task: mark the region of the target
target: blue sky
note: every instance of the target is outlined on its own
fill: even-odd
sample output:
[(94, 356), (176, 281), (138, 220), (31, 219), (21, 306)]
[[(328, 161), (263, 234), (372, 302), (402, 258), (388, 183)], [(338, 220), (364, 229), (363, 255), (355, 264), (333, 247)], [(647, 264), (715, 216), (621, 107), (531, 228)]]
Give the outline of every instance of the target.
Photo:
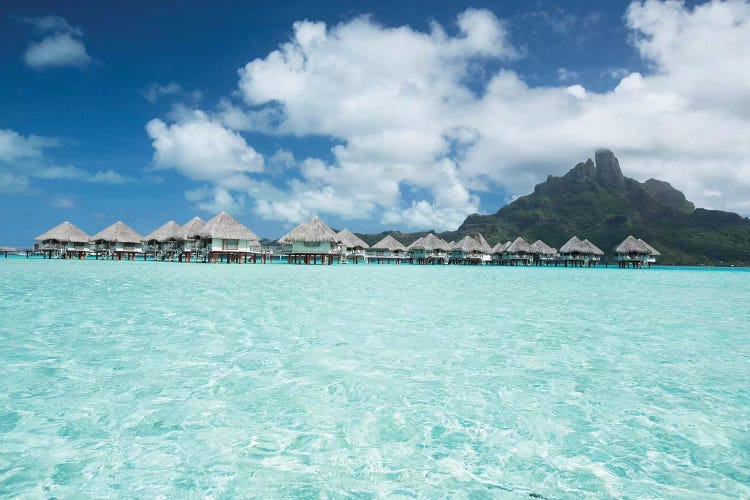
[[(299, 221), (318, 214), (335, 227), (370, 232), (386, 229), (453, 229), (469, 212), (491, 213), (551, 174), (561, 174), (602, 145), (614, 149), (627, 176), (667, 179), (700, 205), (749, 213), (746, 147), (737, 144), (748, 130), (746, 55), (748, 4), (743, 1), (707, 4), (603, 2), (187, 2), (6, 2), (0, 16), (0, 243), (21, 245), (62, 220), (70, 220), (91, 234), (120, 219), (144, 234), (172, 218), (181, 224), (198, 214), (205, 219), (225, 208), (261, 236), (278, 237)], [(736, 85), (710, 75), (726, 68), (714, 59), (722, 59)], [(732, 132), (715, 138), (716, 130), (732, 122)]]

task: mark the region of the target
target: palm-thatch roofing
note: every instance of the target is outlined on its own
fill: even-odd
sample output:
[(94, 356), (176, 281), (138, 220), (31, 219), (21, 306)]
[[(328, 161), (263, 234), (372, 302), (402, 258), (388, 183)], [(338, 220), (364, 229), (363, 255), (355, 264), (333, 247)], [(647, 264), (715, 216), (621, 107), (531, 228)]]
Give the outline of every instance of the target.
[(638, 239), (630, 235), (614, 248), (614, 252), (621, 254), (631, 254), (652, 255), (655, 250), (642, 240)]
[(131, 228), (122, 222), (119, 221), (92, 236), (90, 241), (102, 241), (120, 243), (140, 243), (143, 239), (143, 237)]
[(406, 251), (406, 247), (401, 243), (390, 235), (388, 235), (382, 239), (371, 247), (374, 250), (387, 250), (393, 252), (399, 251), (404, 252)]
[(551, 247), (541, 240), (537, 240), (531, 245), (534, 254), (541, 255), (547, 255), (549, 256), (554, 255), (557, 251)]
[(242, 224), (225, 212), (222, 212), (205, 223), (198, 235), (202, 238), (232, 239), (237, 240), (249, 240), (247, 241), (259, 240), (258, 236)]
[(170, 220), (144, 237), (142, 241), (146, 242), (151, 241), (163, 242), (176, 239), (178, 238), (182, 227), (174, 221)]
[(492, 252), (492, 248), (487, 241), (483, 236), (481, 233), (477, 233), (475, 238), (474, 239), (480, 244), (481, 250), (482, 251), (488, 254)]
[(337, 235), (341, 244), (346, 248), (361, 248), (366, 249), (370, 246), (360, 238), (353, 233), (347, 229), (342, 229)]
[(491, 254), (502, 254), (505, 250), (510, 244), (510, 241), (506, 242), (501, 241), (496, 244), (491, 250)]
[(650, 251), (652, 256), (659, 256), (662, 254), (652, 246), (643, 240), (639, 238), (638, 241), (639, 241), (645, 245)]
[(480, 252), (482, 251), (482, 247), (479, 242), (470, 236), (466, 236), (452, 245), (452, 250), (465, 253)]
[(626, 254), (633, 253), (646, 254), (650, 253), (646, 247), (637, 239), (631, 235), (630, 235), (617, 245), (614, 249), (615, 253)]
[(72, 223), (65, 221), (35, 238), (35, 240), (40, 241), (55, 240), (63, 242), (88, 242), (90, 238), (88, 235)]
[(603, 256), (604, 252), (598, 247), (592, 243), (587, 239), (583, 239), (583, 243), (590, 248), (593, 254), (599, 256)]
[(518, 237), (505, 248), (504, 253), (513, 254), (525, 253), (529, 254), (533, 253), (533, 249), (527, 241), (521, 237)]
[(279, 243), (305, 242), (329, 242), (334, 243), (338, 242), (338, 237), (336, 233), (318, 217), (315, 217), (307, 222), (299, 225), (295, 228), (279, 239)]
[(180, 230), (178, 235), (178, 239), (189, 240), (195, 239), (199, 237), (201, 231), (206, 224), (201, 218), (196, 216), (192, 219), (183, 225)]
[(413, 244), (412, 243), (411, 250), (422, 250), (428, 252), (436, 250), (448, 251), (452, 250), (450, 246), (447, 242), (436, 236), (432, 233), (430, 233)]
[(424, 239), (424, 237), (419, 237), (418, 239), (414, 241), (406, 247), (407, 251), (409, 251), (413, 249), (415, 245), (416, 245)]
[(574, 253), (585, 254), (591, 254), (593, 250), (576, 236), (574, 236), (559, 249), (559, 254), (570, 254)]

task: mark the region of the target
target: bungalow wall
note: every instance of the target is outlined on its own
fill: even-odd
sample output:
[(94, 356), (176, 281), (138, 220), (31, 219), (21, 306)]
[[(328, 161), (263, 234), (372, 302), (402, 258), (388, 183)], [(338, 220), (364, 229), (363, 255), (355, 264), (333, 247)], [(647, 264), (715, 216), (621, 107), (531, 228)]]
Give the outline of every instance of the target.
[(259, 252), (260, 248), (257, 244), (253, 247), (251, 240), (229, 239), (213, 238), (210, 240), (206, 240), (206, 250), (213, 252), (224, 252), (229, 251), (249, 253), (252, 252)]
[(283, 245), (283, 251), (294, 254), (326, 254), (337, 253), (335, 249), (337, 245), (327, 241), (323, 242), (304, 242), (296, 241), (289, 244)]

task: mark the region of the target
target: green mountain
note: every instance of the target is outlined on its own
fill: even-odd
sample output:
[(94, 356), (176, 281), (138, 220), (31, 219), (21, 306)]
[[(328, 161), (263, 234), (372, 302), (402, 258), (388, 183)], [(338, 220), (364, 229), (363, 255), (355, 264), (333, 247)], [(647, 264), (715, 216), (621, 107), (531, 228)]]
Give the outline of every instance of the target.
[[(689, 265), (750, 265), (750, 220), (733, 213), (697, 208), (667, 182), (651, 179), (642, 183), (623, 175), (616, 157), (610, 150), (597, 150), (594, 159), (580, 163), (562, 177), (549, 176), (546, 181), (536, 186), (533, 193), (517, 199), (491, 215), (471, 214), (456, 231), (439, 234), (448, 241), (481, 232), (491, 244), (521, 236), (530, 242), (540, 239), (559, 249), (573, 234), (590, 240), (611, 256), (613, 247), (630, 234), (645, 240), (661, 252), (659, 263)], [(390, 233), (406, 244), (424, 233)], [(375, 242), (387, 233), (376, 235), (359, 235), (369, 243)]]

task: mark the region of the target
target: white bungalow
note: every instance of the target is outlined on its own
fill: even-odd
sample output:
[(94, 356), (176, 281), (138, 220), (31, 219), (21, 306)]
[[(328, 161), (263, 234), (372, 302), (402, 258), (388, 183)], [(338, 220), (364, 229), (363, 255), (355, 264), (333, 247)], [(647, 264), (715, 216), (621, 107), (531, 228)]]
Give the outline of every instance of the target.
[(366, 251), (370, 246), (360, 238), (347, 229), (342, 229), (337, 235), (339, 240), (338, 243), (338, 249), (341, 255), (341, 262), (344, 263), (350, 260), (356, 264), (362, 259), (363, 263), (366, 259)]
[(72, 223), (66, 221), (36, 237), (35, 251), (42, 252), (44, 257), (76, 258), (83, 259), (89, 251), (89, 236)]
[(331, 264), (335, 258), (340, 258), (340, 253), (337, 248), (338, 235), (317, 216), (309, 221), (299, 225), (278, 240), (282, 245), (282, 252), (286, 254), (288, 263), (296, 263), (315, 264), (319, 258), (322, 264)]
[(150, 233), (143, 238), (144, 250), (147, 254), (152, 254), (155, 259), (165, 260), (165, 258), (172, 258), (174, 251), (175, 242), (179, 237), (182, 226), (171, 220)]
[(470, 236), (466, 236), (452, 245), (449, 259), (449, 263), (453, 264), (468, 265), (479, 265), (484, 263), (484, 259), (485, 253), (480, 243)]
[(567, 268), (569, 264), (573, 267), (595, 266), (600, 259), (601, 255), (597, 255), (600, 251), (603, 256), (603, 252), (589, 242), (588, 244), (574, 236), (559, 249), (560, 259)]
[(92, 250), (95, 252), (97, 259), (100, 255), (106, 258), (107, 257), (118, 260), (133, 260), (139, 255), (144, 255), (142, 242), (143, 237), (123, 222), (119, 221), (92, 236), (90, 240), (93, 244)]
[(656, 256), (661, 255), (658, 251), (642, 240), (630, 235), (614, 248), (615, 254), (615, 259), (618, 263), (618, 268), (626, 268), (630, 267), (635, 268), (651, 267), (656, 261)]
[(521, 237), (518, 237), (508, 244), (503, 251), (501, 259), (504, 264), (511, 265), (529, 265), (533, 257), (533, 249), (527, 241)]
[(407, 249), (404, 245), (390, 235), (387, 235), (382, 239), (371, 247), (368, 253), (368, 262), (387, 263), (394, 262), (398, 264), (403, 260), (408, 258)]
[(423, 264), (447, 264), (449, 252), (451, 251), (450, 245), (445, 241), (431, 233), (421, 238), (410, 245), (411, 259), (412, 263)]
[(175, 243), (174, 252), (180, 262), (190, 262), (193, 254), (199, 252), (199, 247), (200, 233), (206, 223), (199, 217), (195, 217), (180, 227)]
[(257, 263), (257, 258), (261, 253), (261, 246), (258, 236), (224, 211), (207, 221), (198, 233), (198, 241), (197, 245), (203, 256), (204, 261), (211, 262), (241, 263), (250, 260)]

